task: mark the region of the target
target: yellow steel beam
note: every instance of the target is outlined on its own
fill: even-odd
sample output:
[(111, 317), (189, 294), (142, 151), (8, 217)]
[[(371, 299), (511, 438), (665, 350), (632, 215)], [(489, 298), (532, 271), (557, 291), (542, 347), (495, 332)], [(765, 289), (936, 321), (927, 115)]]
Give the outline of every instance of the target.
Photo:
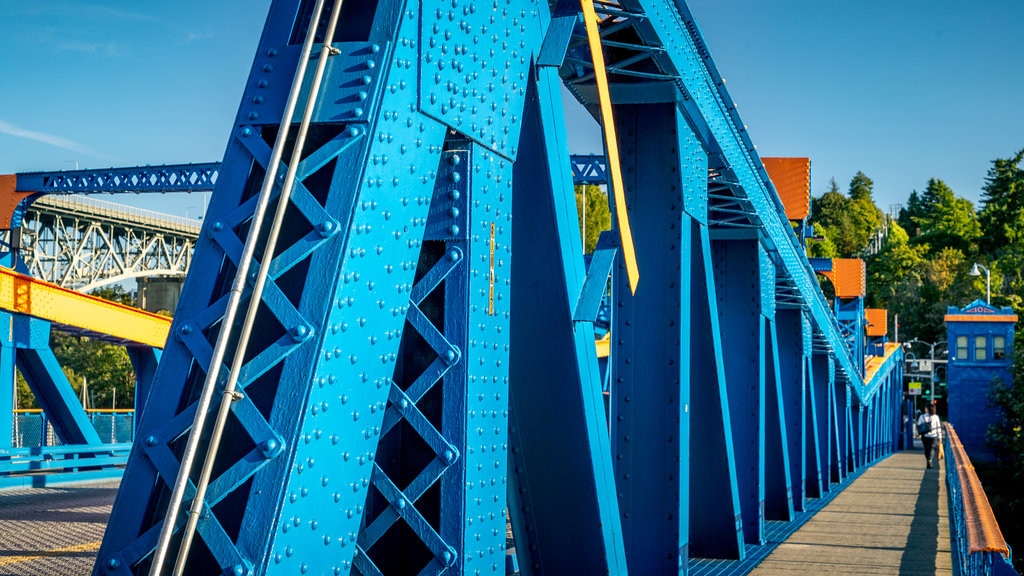
[(0, 310), (24, 314), (45, 320), (61, 326), (107, 336), (111, 339), (162, 348), (169, 332), (171, 320), (165, 317), (77, 292), (21, 274), (7, 268), (0, 267)]
[(604, 358), (609, 356), (610, 350), (610, 332), (607, 332), (603, 338), (595, 341), (596, 350), (598, 358)]
[(626, 205), (617, 140), (604, 59), (598, 27), (599, 20), (593, 4), (593, 0), (581, 0), (581, 4), (593, 63), (602, 117), (602, 125), (606, 141), (608, 170), (610, 174), (622, 251), (624, 257), (631, 293), (635, 294), (639, 279), (639, 272)]

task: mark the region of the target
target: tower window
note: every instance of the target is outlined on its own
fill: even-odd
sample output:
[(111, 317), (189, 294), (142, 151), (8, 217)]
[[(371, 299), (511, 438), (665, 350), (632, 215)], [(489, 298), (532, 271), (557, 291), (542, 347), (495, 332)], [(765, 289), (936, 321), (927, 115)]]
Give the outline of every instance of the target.
[(966, 360), (968, 357), (968, 340), (967, 336), (958, 336), (956, 342), (956, 360)]

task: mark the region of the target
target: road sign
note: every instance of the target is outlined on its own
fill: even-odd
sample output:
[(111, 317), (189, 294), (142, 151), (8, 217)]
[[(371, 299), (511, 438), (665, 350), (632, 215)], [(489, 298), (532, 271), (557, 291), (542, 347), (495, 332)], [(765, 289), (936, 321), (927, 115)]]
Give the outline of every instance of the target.
[(917, 381), (913, 382), (910, 382), (908, 386), (908, 394), (914, 396), (918, 396), (922, 395), (922, 383)]

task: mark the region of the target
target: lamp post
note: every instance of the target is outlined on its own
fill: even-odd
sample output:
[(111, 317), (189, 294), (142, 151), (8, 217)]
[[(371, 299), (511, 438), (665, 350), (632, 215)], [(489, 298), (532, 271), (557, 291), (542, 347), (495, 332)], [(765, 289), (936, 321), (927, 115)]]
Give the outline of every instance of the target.
[(969, 273), (970, 276), (980, 276), (980, 270), (984, 270), (986, 277), (986, 303), (990, 305), (990, 272), (988, 268), (983, 265), (976, 263), (974, 263)]

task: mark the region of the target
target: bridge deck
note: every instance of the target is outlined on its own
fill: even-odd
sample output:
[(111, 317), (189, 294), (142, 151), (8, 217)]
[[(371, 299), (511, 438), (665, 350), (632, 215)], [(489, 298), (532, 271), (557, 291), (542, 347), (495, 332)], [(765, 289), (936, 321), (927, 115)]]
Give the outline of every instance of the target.
[(895, 453), (870, 468), (768, 556), (751, 574), (756, 576), (787, 575), (800, 573), (841, 575), (888, 574), (915, 575), (952, 574), (944, 461), (934, 469), (926, 469), (921, 450)]
[[(892, 574), (911, 575), (951, 574), (950, 548), (944, 466), (926, 471), (920, 450), (896, 453), (867, 470), (774, 551), (750, 573), (757, 576), (804, 574)], [(118, 484), (114, 481), (61, 488), (42, 488), (0, 491), (0, 574), (39, 575), (57, 574), (84, 575), (90, 572)]]
[(120, 481), (109, 481), (84, 483), (63, 487), (31, 488), (0, 491), (0, 576), (14, 575), (23, 576), (76, 576), (90, 574)]

